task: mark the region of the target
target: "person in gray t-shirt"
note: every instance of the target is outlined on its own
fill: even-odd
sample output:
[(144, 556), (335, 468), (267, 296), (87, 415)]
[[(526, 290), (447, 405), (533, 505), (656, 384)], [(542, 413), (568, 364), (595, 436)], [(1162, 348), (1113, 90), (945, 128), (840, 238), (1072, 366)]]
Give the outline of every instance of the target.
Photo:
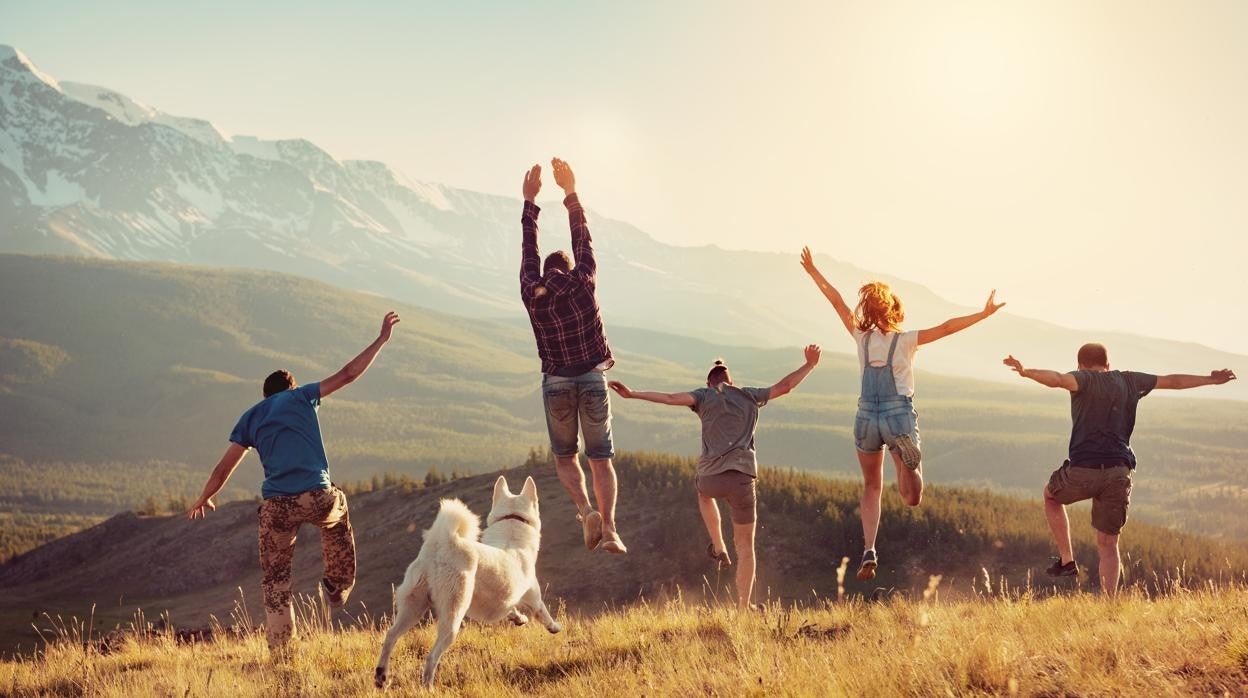
[(724, 542), (717, 499), (727, 500), (733, 525), (734, 544), (739, 560), (736, 581), (740, 610), (749, 608), (755, 577), (754, 543), (756, 522), (756, 491), (757, 465), (755, 438), (759, 408), (796, 388), (816, 366), (822, 353), (819, 345), (809, 345), (804, 349), (805, 364), (769, 388), (739, 387), (734, 384), (727, 366), (718, 360), (708, 374), (706, 387), (686, 392), (668, 393), (633, 391), (619, 381), (611, 381), (608, 385), (622, 397), (640, 399), (662, 404), (685, 406), (697, 413), (702, 423), (702, 451), (697, 467), (696, 486), (700, 511), (709, 536), (708, 554), (720, 568), (731, 564)]

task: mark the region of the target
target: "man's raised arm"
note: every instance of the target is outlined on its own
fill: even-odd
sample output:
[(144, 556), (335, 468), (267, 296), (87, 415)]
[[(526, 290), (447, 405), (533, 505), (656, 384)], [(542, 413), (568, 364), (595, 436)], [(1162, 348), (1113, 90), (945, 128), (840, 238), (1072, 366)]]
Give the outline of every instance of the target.
[(526, 172), (522, 188), (524, 199), (524, 206), (522, 214), (522, 243), (520, 277), (522, 299), (527, 302), (537, 294), (537, 289), (541, 287), (542, 282), (538, 243), (538, 216), (541, 210), (534, 201), (541, 189), (541, 166), (536, 164)]
[(400, 321), (398, 314), (392, 311), (387, 313), (383, 320), (381, 330), (377, 338), (358, 355), (337, 372), (320, 382), (320, 397), (324, 398), (358, 379), (371, 365), (384, 344), (391, 338), (393, 326)]
[(770, 388), (768, 399), (774, 399), (786, 395), (798, 386), (813, 370), (821, 358), (821, 347), (811, 344), (804, 349), (805, 362), (801, 367), (786, 376)]
[(1221, 385), (1237, 378), (1234, 372), (1228, 368), (1220, 370), (1213, 371), (1208, 375), (1203, 376), (1184, 374), (1176, 374), (1157, 376), (1155, 388), (1160, 389), (1186, 389), (1211, 385)]
[(596, 275), (596, 263), (586, 217), (575, 188), (575, 176), (567, 162), (554, 157), (552, 164), (556, 184), (562, 188), (565, 193), (564, 203), (568, 210), (573, 254), (575, 263), (570, 275), (593, 282)]
[(607, 385), (625, 399), (639, 399), (661, 404), (680, 406), (693, 407), (695, 403), (692, 393), (686, 392), (666, 393), (643, 391), (633, 391), (619, 381), (610, 381)]
[(1028, 378), (1048, 387), (1065, 389), (1071, 392), (1078, 392), (1078, 382), (1072, 374), (1040, 369), (1026, 369), (1019, 360), (1010, 355), (1002, 362), (1023, 377)]

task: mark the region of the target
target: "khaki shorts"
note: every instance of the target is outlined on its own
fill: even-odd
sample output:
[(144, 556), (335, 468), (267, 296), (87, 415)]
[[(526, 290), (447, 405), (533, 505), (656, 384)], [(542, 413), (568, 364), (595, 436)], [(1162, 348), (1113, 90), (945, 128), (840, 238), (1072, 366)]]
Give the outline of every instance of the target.
[(1091, 516), (1093, 528), (1109, 535), (1117, 535), (1125, 525), (1132, 486), (1131, 469), (1124, 465), (1102, 469), (1072, 466), (1065, 464), (1053, 472), (1047, 486), (1047, 490), (1053, 499), (1063, 504), (1068, 504), (1089, 499), (1093, 500)]
[(756, 478), (746, 473), (736, 470), (707, 475), (698, 475), (695, 482), (697, 490), (702, 496), (714, 499), (723, 499), (727, 501), (731, 521), (735, 524), (747, 524), (754, 523), (756, 519)]

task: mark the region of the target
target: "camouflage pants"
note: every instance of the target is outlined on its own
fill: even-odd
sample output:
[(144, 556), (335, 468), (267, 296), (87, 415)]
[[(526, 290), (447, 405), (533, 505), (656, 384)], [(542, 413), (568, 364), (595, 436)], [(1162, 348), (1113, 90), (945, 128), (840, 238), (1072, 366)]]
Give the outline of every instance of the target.
[(332, 601), (337, 605), (344, 601), (355, 581), (356, 565), (355, 546), (345, 493), (334, 487), (288, 496), (276, 496), (263, 501), (259, 510), (259, 546), (267, 640), (271, 650), (283, 649), (295, 634), (291, 584), (293, 554), (298, 530), (302, 524), (311, 524), (320, 528), (324, 566), (324, 581)]

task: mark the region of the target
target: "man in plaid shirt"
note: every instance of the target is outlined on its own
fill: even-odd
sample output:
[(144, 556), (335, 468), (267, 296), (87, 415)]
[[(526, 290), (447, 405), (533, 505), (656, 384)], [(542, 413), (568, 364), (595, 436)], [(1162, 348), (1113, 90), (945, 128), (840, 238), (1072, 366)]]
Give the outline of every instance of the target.
[[(543, 374), (542, 389), (547, 425), (558, 476), (578, 509), (587, 548), (620, 554), (628, 552), (616, 531), (615, 514), (617, 483), (614, 467), (609, 394), (604, 373), (615, 363), (607, 342), (596, 295), (596, 265), (585, 215), (576, 193), (574, 173), (565, 161), (552, 159), (555, 181), (565, 192), (564, 204), (569, 214), (574, 261), (563, 250), (547, 256), (543, 268), (539, 257), (537, 220), (540, 210), (534, 201), (541, 188), (541, 166), (535, 164), (525, 175), (523, 190), (525, 202), (522, 216), (521, 295), (534, 331)], [(584, 474), (578, 460), (578, 434), (583, 434), (593, 478), (594, 493), (601, 513), (590, 506)]]

